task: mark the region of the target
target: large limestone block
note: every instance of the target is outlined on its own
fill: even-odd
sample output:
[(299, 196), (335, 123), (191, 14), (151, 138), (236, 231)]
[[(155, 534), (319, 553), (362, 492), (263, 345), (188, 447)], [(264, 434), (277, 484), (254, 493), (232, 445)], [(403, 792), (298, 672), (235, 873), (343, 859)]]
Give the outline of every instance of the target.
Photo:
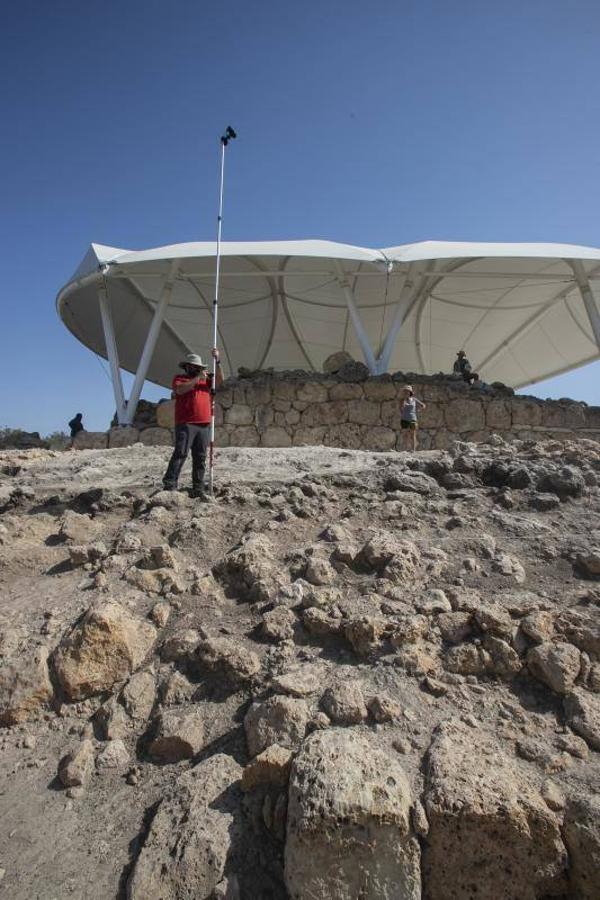
[(139, 437), (139, 441), (143, 444), (149, 446), (173, 446), (173, 436), (171, 431), (167, 428), (155, 427), (151, 427), (140, 430)]
[(590, 693), (581, 689), (576, 689), (565, 697), (564, 706), (566, 720), (570, 727), (585, 740), (592, 749), (600, 752), (600, 695)]
[(399, 431), (401, 427), (401, 402), (397, 399), (395, 400), (388, 400), (381, 403), (381, 412), (380, 417), (383, 424), (394, 429), (395, 431)]
[(360, 428), (356, 424), (348, 424), (333, 425), (327, 429), (323, 442), (327, 446), (340, 447), (350, 449), (359, 449), (362, 445), (362, 437)]
[(483, 406), (480, 400), (470, 399), (455, 399), (450, 401), (445, 408), (445, 416), (446, 424), (449, 430), (458, 433), (478, 430), (485, 428), (485, 419)]
[(106, 432), (98, 432), (80, 431), (75, 437), (73, 443), (74, 447), (79, 450), (88, 449), (106, 449), (108, 445), (108, 436)]
[(280, 695), (276, 695), (261, 703), (254, 703), (250, 708), (244, 719), (244, 726), (248, 748), (250, 756), (255, 756), (263, 751), (272, 744), (277, 744), (292, 749), (296, 749), (304, 738), (309, 716), (309, 711), (306, 702), (302, 699)]
[(411, 831), (409, 814), (411, 802), (409, 783), (403, 770), (395, 758), (378, 747), (373, 739), (355, 729), (332, 728), (314, 734), (303, 746), (293, 764), (290, 782), (285, 857), (285, 879), (290, 898), (297, 900), (418, 900), (421, 896), (419, 846)]
[(505, 400), (493, 400), (485, 405), (485, 418), (487, 427), (499, 431), (504, 431), (509, 430), (512, 426), (512, 417), (511, 406), (509, 402)]
[(216, 446), (224, 447), (229, 446), (230, 436), (228, 432), (223, 427), (215, 426), (215, 442)]
[(390, 428), (382, 426), (373, 426), (375, 427), (366, 428), (362, 440), (362, 448), (377, 451), (388, 451), (394, 449), (397, 437), (396, 432)]
[(363, 400), (348, 401), (348, 422), (355, 423), (361, 425), (377, 425), (380, 421), (381, 407), (380, 403), (365, 399)]
[(245, 402), (252, 408), (265, 405), (269, 405), (272, 397), (271, 384), (258, 382), (256, 383), (252, 383), (246, 386), (245, 395)]
[(353, 362), (353, 357), (346, 351), (338, 351), (331, 354), (324, 360), (322, 368), (324, 373), (329, 374), (333, 374), (339, 371), (340, 368), (347, 363)]
[(322, 445), (324, 440), (327, 429), (323, 426), (313, 427), (302, 427), (295, 428), (292, 439), (293, 446), (299, 446), (303, 445), (314, 446)]
[(331, 425), (346, 422), (348, 418), (348, 405), (346, 401), (330, 401), (311, 405), (302, 413), (301, 420), (302, 425), (306, 426)]
[(597, 900), (600, 896), (600, 797), (597, 795), (572, 799), (566, 807), (563, 832), (570, 859), (570, 884), (573, 896), (581, 900)]
[(585, 415), (584, 408), (581, 404), (575, 403), (564, 403), (548, 401), (543, 404), (542, 411), (542, 424), (547, 427), (566, 428), (581, 427), (585, 426)]
[(447, 900), (470, 897), (493, 898), (497, 900), (537, 900), (545, 896), (565, 895), (566, 855), (557, 818), (548, 808), (527, 777), (504, 752), (492, 736), (454, 719), (439, 727), (430, 748), (426, 778), (425, 805), (429, 822), (429, 830), (423, 855), (425, 900)]
[(150, 650), (156, 637), (156, 630), (152, 624), (133, 615), (125, 608), (113, 600), (104, 600), (92, 605), (60, 643), (54, 655), (54, 669), (59, 682), (68, 700), (80, 700), (109, 689), (137, 669)]
[(328, 392), (327, 387), (317, 382), (306, 382), (298, 387), (296, 395), (297, 399), (302, 402), (313, 403), (325, 403), (328, 399)]
[(253, 424), (254, 418), (253, 410), (247, 405), (237, 403), (225, 411), (225, 423), (228, 424), (240, 426)]
[(280, 426), (272, 425), (265, 429), (261, 437), (260, 445), (264, 447), (289, 447), (292, 443), (292, 438), (286, 429)]
[(254, 415), (254, 423), (259, 433), (263, 433), (267, 427), (273, 424), (274, 416), (274, 411), (272, 406), (264, 404), (256, 407)]
[(293, 401), (296, 396), (296, 386), (294, 382), (281, 380), (283, 381), (274, 381), (272, 388), (273, 397), (280, 400)]
[(397, 395), (395, 383), (390, 380), (382, 381), (368, 379), (363, 385), (364, 395), (366, 399), (378, 402), (391, 400), (395, 400)]
[(260, 439), (259, 433), (255, 427), (251, 425), (242, 425), (236, 427), (231, 431), (229, 439), (230, 446), (258, 446)]
[(526, 426), (530, 427), (537, 426), (542, 424), (542, 411), (543, 403), (532, 398), (520, 397), (513, 397), (510, 402), (512, 413), (512, 418), (513, 426)]
[(422, 428), (435, 428), (443, 426), (444, 422), (444, 408), (441, 404), (433, 403), (427, 403), (426, 408), (418, 411), (419, 426)]
[(361, 399), (364, 395), (363, 384), (347, 383), (342, 382), (334, 385), (329, 389), (329, 396), (331, 401), (350, 400)]
[(22, 723), (35, 717), (41, 708), (47, 705), (53, 697), (53, 691), (48, 672), (48, 650), (39, 646), (28, 653), (19, 653), (8, 659), (3, 659), (0, 668), (0, 726), (9, 726)]
[(108, 436), (108, 447), (112, 448), (127, 447), (139, 442), (139, 433), (137, 429), (132, 426), (118, 426), (110, 429)]
[(182, 900), (187, 897), (202, 900), (215, 896), (213, 892), (225, 875), (228, 856), (232, 847), (242, 840), (242, 829), (240, 806), (242, 796), (239, 782), (243, 771), (230, 755), (217, 754), (199, 763), (196, 767), (179, 778), (172, 792), (160, 803), (127, 885), (127, 900)]

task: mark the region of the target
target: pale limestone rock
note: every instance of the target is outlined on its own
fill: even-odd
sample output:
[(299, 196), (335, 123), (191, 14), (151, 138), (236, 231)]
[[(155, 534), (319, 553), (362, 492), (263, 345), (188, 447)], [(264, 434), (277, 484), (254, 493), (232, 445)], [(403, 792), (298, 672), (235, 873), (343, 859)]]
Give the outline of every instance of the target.
[(288, 782), (292, 758), (292, 753), (290, 749), (273, 743), (259, 754), (245, 767), (242, 777), (241, 784), (242, 790), (249, 791), (260, 785), (282, 788), (286, 787)]
[(152, 712), (156, 696), (155, 676), (150, 672), (136, 672), (129, 680), (121, 692), (121, 702), (130, 717), (135, 720), (146, 721)]
[(217, 754), (202, 762), (180, 778), (168, 796), (161, 801), (127, 884), (127, 900), (181, 900), (185, 898), (208, 900), (223, 879), (231, 846), (243, 839), (240, 811), (241, 796), (239, 782), (242, 772), (241, 767), (229, 755)]
[(364, 735), (350, 729), (329, 729), (317, 732), (306, 742), (293, 764), (290, 782), (285, 859), (285, 881), (291, 900), (396, 900), (417, 900), (421, 897), (420, 854), (418, 843), (411, 830), (410, 815), (411, 800), (409, 783), (399, 763)]
[(329, 355), (324, 361), (322, 367), (323, 372), (327, 374), (336, 374), (344, 364), (353, 362), (353, 357), (346, 351), (338, 351)]
[(567, 724), (579, 735), (584, 739), (591, 749), (600, 751), (600, 696), (581, 689), (575, 689), (565, 697), (564, 707)]
[(270, 425), (263, 430), (261, 434), (260, 445), (264, 447), (290, 447), (292, 444), (292, 439), (290, 433), (283, 427), (276, 425)]
[(68, 700), (79, 700), (107, 690), (137, 669), (150, 650), (155, 640), (156, 631), (153, 625), (132, 615), (128, 610), (113, 600), (102, 600), (91, 606), (82, 618), (61, 641), (54, 655), (53, 662), (57, 678)]
[(269, 639), (278, 642), (292, 639), (294, 635), (294, 627), (297, 620), (293, 611), (283, 606), (279, 606), (269, 611), (264, 614), (261, 629), (262, 634)]
[(158, 721), (156, 733), (149, 747), (149, 752), (153, 759), (162, 763), (173, 763), (192, 758), (200, 752), (204, 746), (205, 734), (204, 722), (201, 710), (192, 708), (186, 709), (177, 708), (162, 711)]
[(571, 691), (579, 674), (581, 665), (581, 655), (579, 650), (571, 644), (560, 642), (543, 642), (530, 650), (527, 656), (527, 663), (529, 670), (533, 676), (559, 694), (566, 694)]
[(600, 895), (600, 799), (597, 794), (593, 796), (574, 798), (569, 801), (566, 807), (563, 830), (564, 839), (569, 853), (570, 865), (569, 878), (572, 895), (579, 900), (597, 900)]
[(455, 720), (439, 726), (430, 749), (426, 777), (425, 807), (429, 824), (423, 857), (424, 879), (429, 900), (446, 900), (450, 897), (474, 896), (507, 900), (529, 900), (564, 893), (566, 858), (558, 821), (511, 759), (507, 757), (492, 736)]
[(304, 700), (281, 695), (277, 695), (259, 703), (254, 703), (250, 708), (244, 719), (244, 726), (249, 753), (252, 758), (272, 744), (277, 744), (292, 749), (297, 749), (304, 737), (309, 715), (308, 706)]
[(260, 671), (261, 665), (260, 659), (254, 651), (247, 648), (237, 640), (224, 637), (208, 637), (200, 641), (196, 649), (196, 657), (203, 667), (221, 675), (233, 684), (244, 683), (250, 680)]
[(48, 706), (53, 697), (53, 689), (48, 672), (48, 650), (44, 647), (39, 647), (23, 652), (16, 652), (3, 658), (0, 668), (0, 726), (16, 725), (34, 719), (42, 709)]
[(87, 784), (94, 768), (94, 746), (91, 740), (87, 739), (82, 741), (60, 760), (58, 771), (58, 778), (64, 787), (83, 786)]
[(346, 725), (359, 724), (367, 719), (368, 714), (363, 693), (358, 683), (350, 681), (341, 683), (326, 690), (321, 700), (321, 706), (334, 724)]
[(114, 772), (123, 774), (126, 771), (130, 763), (130, 756), (122, 739), (116, 739), (108, 742), (98, 755), (96, 761), (96, 767), (97, 771), (103, 774)]

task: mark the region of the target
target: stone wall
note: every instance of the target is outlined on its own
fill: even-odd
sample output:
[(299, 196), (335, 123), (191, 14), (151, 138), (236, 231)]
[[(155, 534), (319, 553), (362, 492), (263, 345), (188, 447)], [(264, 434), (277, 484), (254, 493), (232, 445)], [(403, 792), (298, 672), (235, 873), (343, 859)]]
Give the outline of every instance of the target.
[[(400, 449), (400, 400), (402, 388), (407, 381), (413, 385), (416, 396), (428, 405), (419, 415), (419, 445), (423, 449), (448, 447), (455, 438), (482, 442), (495, 432), (508, 439), (565, 439), (582, 436), (600, 441), (600, 408), (569, 400), (545, 401), (533, 397), (515, 396), (512, 390), (502, 385), (468, 385), (450, 378), (399, 373), (369, 378), (363, 365), (355, 363), (337, 376), (297, 372), (276, 373), (264, 372), (229, 380), (217, 393), (216, 412), (216, 441), (219, 446), (249, 446), (282, 447), (306, 444), (377, 450)], [(75, 442), (78, 447), (118, 447), (140, 442), (153, 445), (167, 445), (173, 443), (170, 429), (151, 426), (146, 428), (114, 427), (107, 433), (82, 433)]]

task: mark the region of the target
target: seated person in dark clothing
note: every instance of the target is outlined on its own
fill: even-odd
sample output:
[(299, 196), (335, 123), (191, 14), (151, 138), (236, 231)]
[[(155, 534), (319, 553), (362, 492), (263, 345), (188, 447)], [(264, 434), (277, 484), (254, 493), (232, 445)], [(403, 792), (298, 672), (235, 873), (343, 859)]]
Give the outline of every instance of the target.
[(82, 421), (82, 413), (77, 413), (75, 417), (68, 423), (70, 430), (70, 439), (71, 437), (70, 448), (74, 447), (73, 446), (75, 437), (80, 432), (84, 430), (84, 427)]
[(457, 358), (453, 367), (453, 374), (459, 376), (466, 382), (471, 385), (479, 380), (479, 375), (473, 371), (470, 363), (467, 358), (464, 350), (462, 350), (457, 353)]

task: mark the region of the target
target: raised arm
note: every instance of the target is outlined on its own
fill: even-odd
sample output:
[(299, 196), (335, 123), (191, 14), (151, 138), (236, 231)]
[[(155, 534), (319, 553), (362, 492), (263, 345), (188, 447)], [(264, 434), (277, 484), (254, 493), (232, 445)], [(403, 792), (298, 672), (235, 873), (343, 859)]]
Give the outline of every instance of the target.
[(197, 385), (204, 382), (206, 376), (197, 376), (191, 379), (178, 383), (174, 388), (174, 393), (177, 395), (183, 395), (189, 392), (194, 389)]

